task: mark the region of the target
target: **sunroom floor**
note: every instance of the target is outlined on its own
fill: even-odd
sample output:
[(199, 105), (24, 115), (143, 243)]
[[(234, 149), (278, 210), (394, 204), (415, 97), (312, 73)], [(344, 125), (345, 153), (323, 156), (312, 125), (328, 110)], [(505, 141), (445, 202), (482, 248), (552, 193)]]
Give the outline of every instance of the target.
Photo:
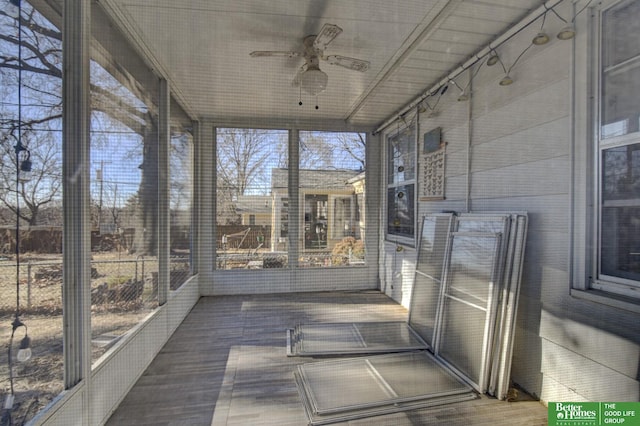
[[(316, 361), (327, 357), (286, 357), (286, 329), (302, 323), (405, 321), (408, 312), (393, 300), (378, 292), (363, 292), (333, 292), (202, 297), (110, 418), (106, 425), (306, 425), (308, 420), (296, 386), (293, 372), (298, 364)], [(514, 424), (547, 425), (547, 410), (542, 404), (523, 395), (514, 402), (499, 401), (485, 396), (470, 401), (346, 422), (341, 424), (358, 425), (510, 425)]]

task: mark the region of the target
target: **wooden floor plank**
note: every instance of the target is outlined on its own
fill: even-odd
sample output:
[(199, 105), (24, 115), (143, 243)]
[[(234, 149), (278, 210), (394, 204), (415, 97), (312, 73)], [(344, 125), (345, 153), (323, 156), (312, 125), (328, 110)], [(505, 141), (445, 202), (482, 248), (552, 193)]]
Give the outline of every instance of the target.
[[(318, 361), (311, 358), (286, 357), (286, 329), (301, 323), (328, 322), (405, 321), (408, 315), (404, 308), (378, 292), (355, 292), (349, 293), (323, 292), (317, 293), (207, 297), (201, 298), (192, 311), (163, 348), (108, 421), (106, 425), (211, 425), (215, 426), (252, 425), (303, 425), (308, 422), (293, 377), (294, 368), (300, 363)], [(517, 424), (546, 425), (546, 408), (537, 401), (503, 402), (484, 396), (476, 400), (439, 407), (352, 421), (342, 424), (349, 425), (508, 425)]]

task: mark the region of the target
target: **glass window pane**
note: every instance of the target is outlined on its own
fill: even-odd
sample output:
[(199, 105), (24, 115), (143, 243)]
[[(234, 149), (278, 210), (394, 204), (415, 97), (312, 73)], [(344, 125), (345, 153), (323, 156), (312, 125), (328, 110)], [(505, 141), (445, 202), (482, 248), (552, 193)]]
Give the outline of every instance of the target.
[(110, 73), (96, 60), (91, 65), (92, 101), (91, 138), (92, 181), (91, 192), (92, 202), (92, 236), (91, 331), (94, 344), (92, 356), (94, 362), (116, 342), (118, 338), (140, 322), (157, 307), (158, 281), (157, 244), (159, 237), (156, 226), (158, 214), (157, 181), (157, 151), (158, 147), (157, 128), (158, 117), (152, 105), (146, 105), (132, 93), (131, 83)]
[(327, 243), (328, 195), (306, 194), (304, 198), (304, 238), (305, 240), (304, 249), (327, 249)]
[(602, 167), (602, 213), (601, 236), (601, 273), (610, 276), (640, 281), (640, 224), (640, 143), (603, 150)]
[(281, 268), (287, 266), (288, 234), (289, 219), (288, 211), (288, 132), (280, 130), (220, 128), (217, 131), (217, 215), (216, 219), (217, 235), (217, 258), (216, 267), (220, 269), (238, 269)]
[[(63, 376), (62, 269), (62, 121), (60, 117), (62, 112), (62, 32), (25, 1), (17, 2), (2, 2), (0, 14), (0, 182), (0, 198), (3, 212), (0, 216), (0, 248), (3, 260), (0, 264), (0, 338), (3, 347), (0, 353), (0, 375), (2, 379), (2, 401), (6, 403), (11, 393), (15, 398), (12, 405), (4, 405), (1, 424), (25, 424), (64, 389)], [(31, 357), (23, 361), (18, 356), (20, 345), (27, 334), (30, 338)], [(19, 319), (13, 337), (12, 332), (16, 314)], [(17, 59), (20, 54), (23, 61), (19, 64)]]
[(170, 155), (170, 242), (171, 246), (170, 269), (170, 289), (175, 290), (185, 283), (191, 275), (192, 197), (193, 159), (192, 154), (193, 142), (190, 133), (174, 131), (171, 138)]
[(640, 44), (636, 42), (640, 37), (640, 22), (637, 18), (640, 13), (640, 2), (634, 1), (625, 1), (615, 7), (604, 12), (602, 20), (602, 73), (601, 128), (601, 137), (605, 138), (622, 135), (639, 131), (640, 107), (637, 100), (640, 95)]
[(304, 239), (300, 267), (356, 266), (364, 263), (364, 214), (362, 210), (364, 206), (365, 170), (365, 135), (360, 133), (303, 131), (300, 134), (300, 167), (299, 180), (301, 199), (301, 221), (303, 228), (301, 232)]
[(388, 138), (388, 184), (396, 184), (415, 179), (416, 146), (413, 125), (405, 130), (395, 135)]
[(396, 186), (388, 189), (387, 234), (400, 236), (413, 237), (415, 225), (414, 190), (414, 184)]
[(331, 234), (334, 239), (341, 239), (350, 236), (354, 236), (355, 231), (354, 227), (355, 225), (351, 205), (352, 201), (351, 197), (338, 197), (333, 200), (333, 206), (332, 225)]
[(640, 43), (637, 42), (640, 37), (640, 21), (638, 17), (640, 13), (640, 2), (633, 0), (626, 0), (607, 10), (603, 14), (603, 20), (602, 24), (603, 30), (603, 65), (605, 68), (610, 67), (640, 55)]

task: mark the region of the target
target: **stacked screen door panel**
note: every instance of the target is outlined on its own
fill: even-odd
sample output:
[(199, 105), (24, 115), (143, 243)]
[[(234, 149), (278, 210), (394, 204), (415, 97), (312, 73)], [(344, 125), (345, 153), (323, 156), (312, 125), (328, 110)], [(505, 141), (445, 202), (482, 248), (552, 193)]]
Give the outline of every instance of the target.
[(439, 214), (431, 214), (424, 217), (418, 247), (418, 253), (415, 276), (410, 304), (408, 323), (424, 340), (433, 349), (435, 341), (436, 321), (439, 313), (439, 299), (442, 288), (445, 259), (448, 252), (449, 238), (454, 222), (454, 215), (450, 213), (441, 213)]
[(408, 323), (337, 323), (300, 325), (288, 331), (288, 351), (290, 356), (367, 355), (361, 358), (341, 358), (299, 365), (295, 371), (296, 382), (311, 425), (327, 424), (388, 413), (463, 401), (475, 397), (473, 390), (505, 399), (509, 388), (514, 329), (526, 237), (527, 217), (525, 213), (456, 214), (450, 213), (435, 213), (424, 216), (418, 247), (415, 278), (410, 305)]
[(452, 369), (477, 390), (504, 399), (509, 387), (514, 325), (519, 291), (528, 215), (520, 212), (504, 213), (464, 213), (459, 215), (439, 213), (424, 216), (416, 269), (416, 275), (410, 307), (409, 324), (430, 346), (437, 359)]

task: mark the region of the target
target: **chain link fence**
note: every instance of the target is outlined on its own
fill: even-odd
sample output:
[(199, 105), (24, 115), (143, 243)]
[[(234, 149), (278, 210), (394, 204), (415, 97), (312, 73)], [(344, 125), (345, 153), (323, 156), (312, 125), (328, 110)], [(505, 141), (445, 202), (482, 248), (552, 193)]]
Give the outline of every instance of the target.
[[(63, 266), (61, 258), (43, 256), (23, 259), (19, 266), (9, 257), (0, 260), (0, 339), (6, 349), (9, 343), (18, 301), (21, 322), (27, 326), (26, 331), (31, 339), (32, 358), (25, 363), (12, 362), (13, 384), (16, 397), (14, 404), (14, 418), (31, 418), (63, 390), (63, 340), (62, 297)], [(142, 321), (157, 307), (158, 281), (158, 260), (154, 257), (130, 256), (119, 253), (93, 253), (91, 264), (91, 351), (93, 363), (125, 335), (131, 328)], [(191, 275), (189, 254), (182, 256), (172, 256), (170, 264), (171, 290), (179, 288)], [(4, 395), (9, 394), (10, 384), (8, 352), (4, 349), (0, 354), (0, 389)], [(21, 326), (13, 341), (14, 357), (24, 333)], [(19, 288), (19, 298), (16, 292), (17, 284)]]

